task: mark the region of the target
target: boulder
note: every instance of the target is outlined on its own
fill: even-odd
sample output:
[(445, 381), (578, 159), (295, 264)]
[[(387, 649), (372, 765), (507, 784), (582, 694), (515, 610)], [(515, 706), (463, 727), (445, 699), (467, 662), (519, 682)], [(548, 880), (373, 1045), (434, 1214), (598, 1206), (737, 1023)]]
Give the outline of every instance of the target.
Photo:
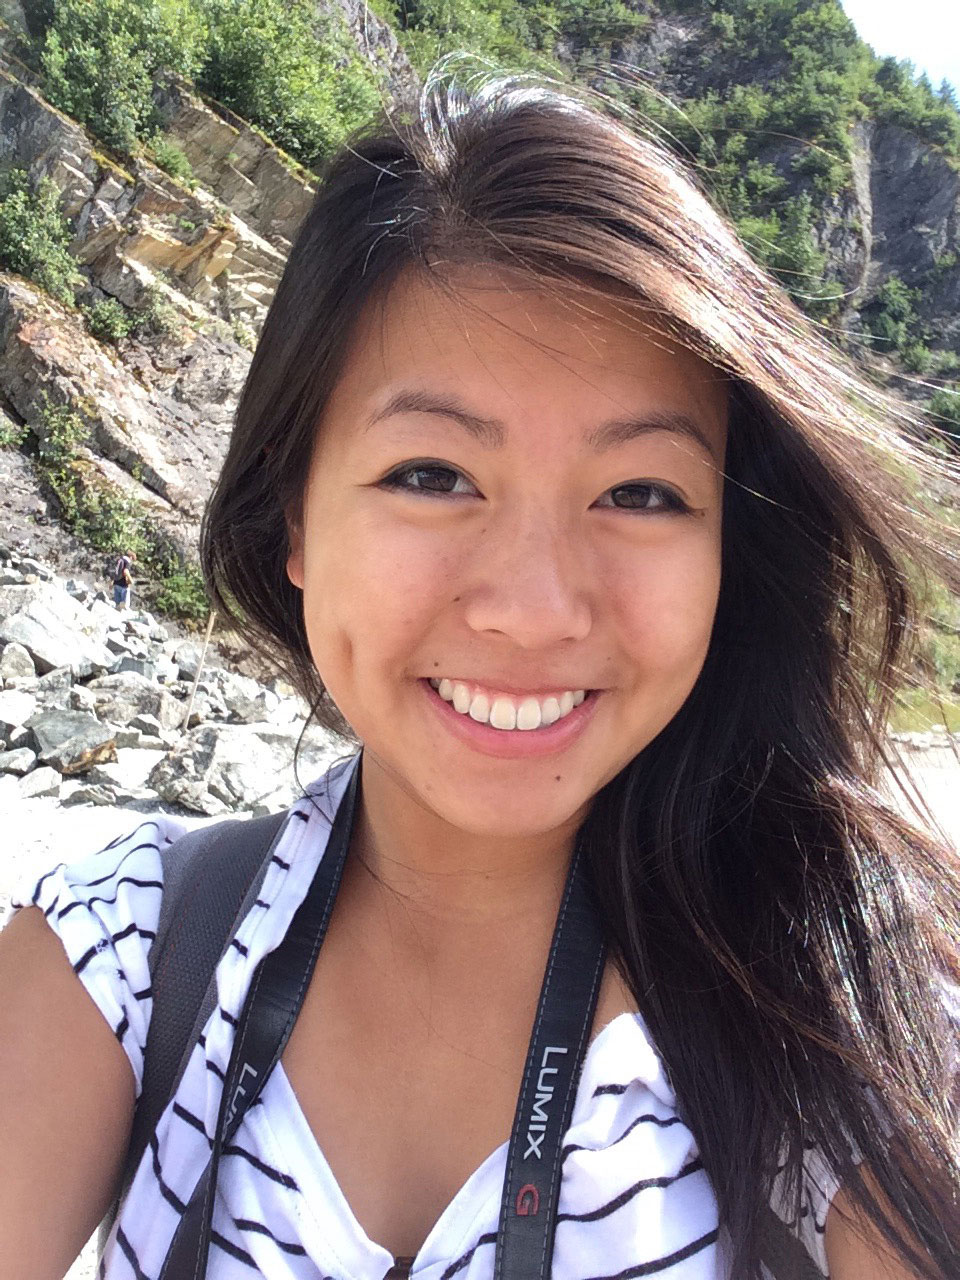
[[(45, 583), (41, 592), (25, 600), (23, 606), (11, 615), (0, 619), (0, 641), (18, 643), (28, 650), (38, 670), (43, 673), (62, 667), (69, 667), (75, 676), (86, 676), (109, 669), (114, 658), (98, 638), (88, 633), (89, 622), (84, 609), (69, 594)], [(22, 588), (25, 592), (34, 588)]]
[(122, 657), (119, 666), (119, 672), (135, 672), (154, 682), (156, 675), (156, 665), (144, 657), (134, 656), (127, 654)]
[(149, 775), (166, 753), (164, 749), (158, 750), (150, 750), (139, 748), (125, 748), (117, 751), (115, 762), (98, 765), (89, 771), (88, 779), (91, 783), (108, 785), (125, 790), (135, 790), (144, 786)]
[(36, 754), (28, 748), (18, 748), (13, 750), (0, 753), (0, 772), (22, 775), (28, 772), (36, 762), (37, 758)]
[(158, 719), (154, 716), (147, 714), (140, 714), (130, 719), (129, 728), (133, 730), (137, 730), (142, 734), (158, 736), (163, 728)]
[(0, 692), (0, 738), (7, 743), (11, 731), (23, 724), (35, 713), (37, 704), (36, 698), (32, 694), (20, 689), (10, 689)]
[[(203, 650), (202, 643), (188, 640), (179, 643), (173, 651), (172, 656), (178, 667), (180, 679), (191, 681), (196, 678), (200, 663), (200, 657)], [(210, 671), (218, 666), (213, 648), (209, 646), (203, 660), (205, 670)]]
[(94, 714), (96, 709), (96, 698), (84, 685), (73, 685), (69, 692), (69, 709), (84, 711), (90, 714)]
[(111, 786), (97, 784), (82, 786), (74, 790), (61, 801), (64, 806), (74, 806), (84, 804), (90, 804), (104, 806), (117, 804), (117, 794)]
[(117, 725), (128, 726), (137, 715), (145, 713), (155, 717), (163, 728), (174, 728), (181, 722), (184, 709), (179, 701), (144, 675), (131, 671), (122, 671), (91, 680), (86, 687), (95, 694), (98, 717)]
[(59, 796), (61, 784), (61, 776), (55, 769), (46, 766), (35, 769), (21, 778), (18, 785), (20, 799), (34, 798), (44, 796)]
[(14, 641), (5, 645), (0, 656), (0, 680), (5, 681), (18, 677), (33, 677), (36, 673), (34, 662), (28, 650), (22, 645)]
[[(299, 735), (295, 732), (286, 733), (269, 725), (245, 726), (204, 725), (192, 730), (152, 771), (147, 782), (164, 800), (211, 816), (249, 806), (284, 789), (292, 796), (296, 784), (293, 772), (293, 761)], [(306, 741), (300, 755), (299, 765), (313, 777), (340, 754), (331, 739)]]
[(86, 712), (78, 711), (49, 710), (35, 714), (25, 724), (31, 732), (34, 746), (42, 762), (53, 766), (62, 774), (71, 775), (85, 772), (94, 765), (116, 758), (115, 739), (111, 730)]

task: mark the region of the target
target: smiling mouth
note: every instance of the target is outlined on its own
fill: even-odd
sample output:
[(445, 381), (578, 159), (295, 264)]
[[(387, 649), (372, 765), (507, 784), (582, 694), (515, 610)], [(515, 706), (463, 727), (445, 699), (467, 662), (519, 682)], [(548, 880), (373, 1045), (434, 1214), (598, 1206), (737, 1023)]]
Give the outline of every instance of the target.
[(555, 694), (520, 696), (481, 690), (464, 682), (447, 679), (430, 678), (429, 683), (438, 694), (454, 711), (479, 723), (504, 732), (531, 731), (547, 727), (564, 719), (593, 692), (583, 689), (559, 691)]

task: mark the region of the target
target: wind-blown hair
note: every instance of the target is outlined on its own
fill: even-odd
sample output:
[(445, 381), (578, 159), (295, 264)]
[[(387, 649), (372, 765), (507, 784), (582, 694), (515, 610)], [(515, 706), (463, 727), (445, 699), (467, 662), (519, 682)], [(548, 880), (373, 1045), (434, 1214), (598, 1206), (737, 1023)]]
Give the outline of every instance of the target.
[(638, 308), (729, 377), (731, 413), (724, 501), (722, 584), (710, 651), (692, 694), (667, 728), (598, 794), (582, 830), (613, 951), (661, 1051), (717, 1195), (738, 1280), (758, 1275), (758, 1221), (780, 1161), (799, 1200), (804, 1143), (816, 1143), (850, 1195), (924, 1278), (960, 1274), (960, 1171), (953, 1090), (956, 1035), (943, 1001), (942, 976), (955, 978), (960, 929), (960, 881), (953, 858), (899, 816), (881, 794), (887, 714), (916, 654), (918, 610), (911, 584), (926, 566), (956, 590), (957, 549), (917, 499), (936, 467), (942, 485), (949, 464), (925, 450), (919, 431), (857, 373), (756, 264), (680, 162), (653, 140), (599, 110), (590, 96), (517, 78), (483, 79), (473, 88), (433, 76), (417, 102), (358, 137), (330, 161), (272, 304), (244, 389), (228, 454), (204, 521), (201, 555), (213, 600), (254, 644), (283, 661), (325, 725), (350, 735), (311, 662), (299, 592), (287, 581), (285, 508), (299, 502), (324, 409), (357, 318), (406, 270), (443, 286), (449, 268), (484, 264), (513, 269), (568, 300), (613, 296), (630, 315)]

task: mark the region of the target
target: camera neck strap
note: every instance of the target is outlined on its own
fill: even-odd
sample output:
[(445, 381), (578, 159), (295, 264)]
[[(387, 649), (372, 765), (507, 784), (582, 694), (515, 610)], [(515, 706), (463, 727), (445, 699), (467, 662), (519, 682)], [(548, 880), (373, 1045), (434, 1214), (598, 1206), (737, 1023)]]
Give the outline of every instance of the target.
[[(594, 1014), (605, 957), (605, 945), (578, 844), (573, 855), (554, 932), (523, 1075), (508, 1152), (494, 1263), (494, 1280), (529, 1280), (549, 1276), (561, 1177), (561, 1144), (569, 1123)], [(306, 993), (333, 910), (349, 848), (359, 793), (362, 752), (337, 809), (327, 846), (310, 886), (280, 945), (257, 965), (239, 1021), (224, 1085), (211, 1155), (181, 1218), (160, 1274), (160, 1280), (197, 1280), (205, 1275), (211, 1239), (214, 1195), (221, 1156), (284, 1051)]]

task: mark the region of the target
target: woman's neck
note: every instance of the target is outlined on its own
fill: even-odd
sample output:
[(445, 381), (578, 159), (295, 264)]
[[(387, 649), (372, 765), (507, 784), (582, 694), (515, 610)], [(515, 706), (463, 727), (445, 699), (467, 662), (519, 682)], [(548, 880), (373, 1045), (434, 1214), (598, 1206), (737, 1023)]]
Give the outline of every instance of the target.
[(531, 924), (545, 922), (552, 928), (562, 894), (579, 820), (568, 829), (515, 838), (469, 833), (453, 827), (404, 788), (400, 782), (365, 750), (362, 763), (361, 794), (351, 846), (355, 892), (363, 881), (389, 891), (406, 912), (417, 918), (420, 927), (496, 928), (521, 919)]

